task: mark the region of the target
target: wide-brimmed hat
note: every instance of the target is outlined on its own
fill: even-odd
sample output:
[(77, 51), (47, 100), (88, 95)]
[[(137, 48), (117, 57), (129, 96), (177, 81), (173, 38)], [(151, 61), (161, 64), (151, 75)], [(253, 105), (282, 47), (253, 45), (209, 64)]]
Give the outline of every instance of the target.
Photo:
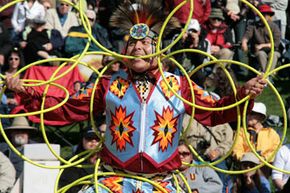
[(263, 120), (265, 120), (267, 116), (266, 113), (266, 107), (264, 103), (260, 102), (256, 102), (255, 101), (254, 106), (252, 110), (252, 113), (256, 113), (261, 115), (263, 118)]
[(275, 14), (275, 13), (270, 6), (266, 4), (263, 4), (259, 6), (258, 9), (261, 13), (267, 13), (272, 16)]
[(246, 162), (250, 162), (254, 163), (258, 165), (260, 164), (260, 161), (257, 157), (253, 152), (249, 152), (245, 153), (241, 159), (241, 163)]
[(30, 126), (28, 121), (26, 117), (15, 117), (13, 120), (12, 125), (3, 129), (8, 130), (29, 130), (34, 131), (38, 129), (35, 127)]
[(218, 8), (212, 8), (211, 13), (209, 17), (210, 18), (218, 18), (222, 20), (225, 20), (225, 18), (224, 18), (222, 10)]

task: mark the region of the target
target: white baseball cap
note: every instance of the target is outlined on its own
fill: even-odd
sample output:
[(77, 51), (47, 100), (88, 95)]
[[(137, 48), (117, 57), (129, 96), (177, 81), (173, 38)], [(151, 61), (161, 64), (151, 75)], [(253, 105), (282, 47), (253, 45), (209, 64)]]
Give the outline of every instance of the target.
[(199, 20), (194, 19), (191, 19), (187, 29), (187, 33), (188, 32), (192, 29), (197, 30), (195, 31), (200, 31), (200, 25), (198, 21)]

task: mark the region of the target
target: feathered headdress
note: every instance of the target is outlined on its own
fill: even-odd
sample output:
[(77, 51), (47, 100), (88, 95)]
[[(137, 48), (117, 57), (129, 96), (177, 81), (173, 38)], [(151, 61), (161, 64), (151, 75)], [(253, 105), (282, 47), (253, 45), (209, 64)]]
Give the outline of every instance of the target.
[[(112, 27), (121, 28), (126, 32), (130, 32), (130, 36), (135, 39), (142, 39), (148, 36), (152, 38), (152, 39), (156, 39), (165, 20), (167, 16), (165, 13), (159, 0), (138, 0), (134, 3), (130, 0), (129, 0), (118, 7), (116, 11), (113, 14), (110, 20), (110, 24)], [(180, 27), (178, 20), (176, 18), (172, 17), (168, 23), (165, 32), (168, 32), (173, 29)]]

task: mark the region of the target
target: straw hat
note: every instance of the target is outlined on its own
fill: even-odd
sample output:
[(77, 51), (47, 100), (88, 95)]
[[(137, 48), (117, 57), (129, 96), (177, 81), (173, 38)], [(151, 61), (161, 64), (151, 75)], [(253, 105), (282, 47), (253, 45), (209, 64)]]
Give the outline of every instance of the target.
[(18, 130), (16, 129), (21, 130), (37, 130), (37, 128), (30, 126), (28, 121), (26, 117), (15, 117), (13, 120), (12, 125), (10, 127), (6, 127), (5, 130)]

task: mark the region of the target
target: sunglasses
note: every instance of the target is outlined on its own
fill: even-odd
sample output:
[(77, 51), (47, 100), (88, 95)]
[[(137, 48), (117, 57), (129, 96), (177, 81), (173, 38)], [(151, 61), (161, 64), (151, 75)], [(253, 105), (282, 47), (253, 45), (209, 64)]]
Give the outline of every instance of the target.
[(179, 155), (183, 157), (186, 157), (190, 155), (192, 153), (190, 152), (179, 152)]
[(16, 58), (10, 57), (9, 60), (12, 61), (13, 60), (18, 61), (19, 59), (20, 58)]
[(63, 3), (59, 4), (62, 6), (64, 6), (68, 7), (70, 5)]
[(188, 29), (188, 33), (197, 33), (198, 31), (194, 29), (190, 29), (189, 31)]

